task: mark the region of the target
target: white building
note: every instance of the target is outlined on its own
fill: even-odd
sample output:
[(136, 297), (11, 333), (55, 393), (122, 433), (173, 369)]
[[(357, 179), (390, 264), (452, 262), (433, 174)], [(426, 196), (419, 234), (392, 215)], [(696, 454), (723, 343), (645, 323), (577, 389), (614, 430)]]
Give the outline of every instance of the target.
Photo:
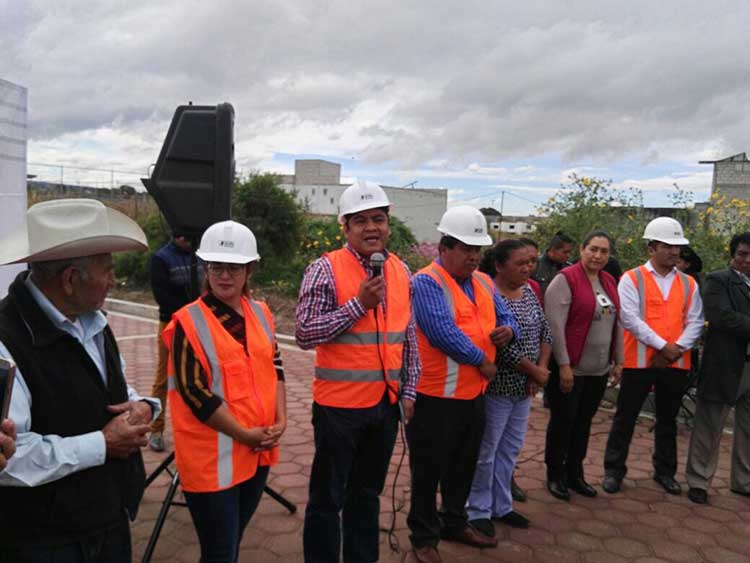
[[(296, 195), (299, 201), (306, 205), (310, 213), (324, 215), (337, 215), (339, 197), (349, 184), (341, 184), (341, 165), (326, 160), (295, 160), (295, 175), (281, 175), (281, 188)], [(447, 189), (413, 189), (382, 186), (393, 205), (392, 214), (404, 222), (411, 230), (418, 241), (437, 241), (439, 237), (436, 229), (443, 214), (447, 208)]]

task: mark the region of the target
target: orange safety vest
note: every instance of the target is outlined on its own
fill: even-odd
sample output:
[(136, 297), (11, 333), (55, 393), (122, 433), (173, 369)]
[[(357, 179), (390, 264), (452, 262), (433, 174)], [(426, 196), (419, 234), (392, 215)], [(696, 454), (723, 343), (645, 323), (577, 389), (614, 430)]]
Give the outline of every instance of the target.
[[(638, 316), (657, 334), (668, 342), (676, 342), (684, 330), (688, 313), (696, 287), (694, 278), (678, 271), (666, 301), (652, 274), (645, 266), (640, 266), (627, 272), (638, 293), (639, 299), (639, 307)], [(649, 367), (656, 350), (637, 340), (631, 332), (624, 330), (624, 368), (642, 369)], [(668, 366), (689, 371), (691, 363), (691, 350), (686, 350), (677, 361)]]
[[(390, 403), (395, 403), (398, 397), (400, 376), (403, 362), (403, 351), (407, 328), (411, 315), (409, 279), (406, 268), (395, 254), (389, 253), (383, 268), (386, 290), (386, 315), (380, 305), (373, 312), (369, 310), (348, 330), (341, 334), (332, 341), (316, 347), (315, 375), (313, 383), (313, 398), (316, 403), (326, 406), (348, 408), (365, 408), (379, 403), (387, 388), (383, 370), (387, 373), (387, 384)], [(343, 248), (324, 255), (331, 265), (335, 282), (337, 301), (340, 307), (357, 295), (361, 284), (367, 275), (361, 263), (350, 250)]]
[(253, 452), (251, 448), (210, 427), (196, 418), (177, 389), (174, 374), (173, 339), (176, 323), (180, 324), (196, 356), (207, 376), (207, 383), (212, 393), (223, 399), (223, 403), (240, 425), (247, 428), (274, 425), (276, 417), (277, 376), (273, 362), (275, 350), (274, 328), (272, 316), (265, 303), (243, 299), (242, 303), (248, 353), (224, 328), (201, 298), (177, 311), (163, 332), (162, 338), (169, 351), (168, 374), (168, 400), (172, 421), (176, 463), (183, 489), (189, 492), (211, 492), (226, 489), (248, 480), (255, 475), (258, 466), (274, 465), (278, 459), (278, 448), (260, 453)]
[[(476, 271), (472, 275), (472, 283), (474, 295), (474, 303), (470, 300), (452, 276), (436, 261), (417, 272), (430, 276), (441, 286), (446, 303), (456, 325), (490, 360), (495, 361), (496, 349), (490, 339), (489, 334), (496, 326), (496, 315), (494, 301), (494, 282), (485, 274)], [(431, 345), (422, 331), (417, 326), (417, 332), (420, 356), (422, 364), (422, 373), (416, 390), (420, 393), (431, 396), (469, 400), (485, 392), (488, 382), (480, 373), (477, 365), (459, 364), (439, 349)]]

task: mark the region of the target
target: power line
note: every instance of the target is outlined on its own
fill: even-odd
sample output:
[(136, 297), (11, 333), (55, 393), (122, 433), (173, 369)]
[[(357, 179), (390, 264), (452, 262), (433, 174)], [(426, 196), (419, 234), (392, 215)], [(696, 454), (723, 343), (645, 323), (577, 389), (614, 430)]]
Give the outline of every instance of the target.
[(105, 169), (70, 165), (64, 164), (55, 164), (32, 162), (28, 162), (28, 166), (41, 166), (61, 169), (59, 168), (77, 170), (101, 172), (124, 174), (130, 175), (143, 176), (144, 172), (126, 171), (114, 169)]

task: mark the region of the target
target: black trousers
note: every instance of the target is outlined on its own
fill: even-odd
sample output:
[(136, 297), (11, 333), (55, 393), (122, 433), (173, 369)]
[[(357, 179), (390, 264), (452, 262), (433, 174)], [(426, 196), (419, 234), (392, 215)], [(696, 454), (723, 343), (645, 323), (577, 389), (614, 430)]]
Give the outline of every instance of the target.
[(343, 562), (373, 562), (379, 559), (379, 523), (380, 509), (379, 496), (383, 489), (398, 429), (399, 413), (397, 404), (390, 404), (385, 394), (380, 402), (373, 407), (357, 409), (328, 407), (313, 403), (313, 424), (316, 449), (310, 477), (309, 500), (306, 510), (303, 534), (304, 559), (308, 563), (334, 563), (340, 560), (343, 531)]
[[(9, 548), (0, 546), (0, 563), (131, 563), (131, 543), (129, 522), (126, 514), (123, 510), (122, 518), (116, 526), (110, 529), (61, 546), (52, 547), (38, 546), (32, 546), (21, 548)], [(3, 507), (3, 510), (12, 510), (12, 507)], [(46, 509), (40, 506), (40, 510)]]
[(575, 376), (572, 390), (566, 394), (561, 392), (559, 385), (559, 374), (557, 370), (551, 376), (547, 387), (550, 409), (550, 417), (546, 434), (545, 460), (548, 480), (566, 480), (570, 482), (584, 477), (583, 462), (587, 453), (592, 419), (596, 413), (607, 386), (607, 374), (596, 376)]
[[(485, 424), (485, 403), (483, 394), (471, 400), (440, 398), (418, 394), (413, 418), (406, 428), (410, 459), (411, 479), (411, 506), (407, 521), (411, 533), (410, 538), (414, 547), (436, 546), (439, 541), (441, 528), (448, 530), (461, 530), (467, 525), (466, 504), (472, 483)], [(435, 499), (439, 485), (443, 504), (439, 515)]]
[(689, 380), (688, 371), (674, 368), (649, 368), (645, 369), (624, 369), (616, 409), (607, 443), (604, 460), (605, 474), (620, 480), (627, 474), (626, 462), (636, 421), (645, 400), (653, 385), (655, 396), (656, 424), (654, 434), (655, 445), (652, 458), (655, 474), (674, 477), (677, 468), (676, 419), (684, 392)]

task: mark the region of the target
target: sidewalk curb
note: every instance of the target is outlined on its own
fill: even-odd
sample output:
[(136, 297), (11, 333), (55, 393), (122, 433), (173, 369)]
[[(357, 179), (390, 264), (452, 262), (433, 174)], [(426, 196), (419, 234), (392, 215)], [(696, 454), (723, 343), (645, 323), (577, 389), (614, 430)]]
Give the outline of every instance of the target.
[[(145, 304), (124, 300), (112, 298), (107, 298), (105, 301), (104, 310), (125, 314), (152, 320), (159, 320), (158, 307), (153, 305)], [(292, 345), (296, 347), (296, 342), (294, 336), (278, 333), (276, 333), (277, 340), (281, 343)]]

